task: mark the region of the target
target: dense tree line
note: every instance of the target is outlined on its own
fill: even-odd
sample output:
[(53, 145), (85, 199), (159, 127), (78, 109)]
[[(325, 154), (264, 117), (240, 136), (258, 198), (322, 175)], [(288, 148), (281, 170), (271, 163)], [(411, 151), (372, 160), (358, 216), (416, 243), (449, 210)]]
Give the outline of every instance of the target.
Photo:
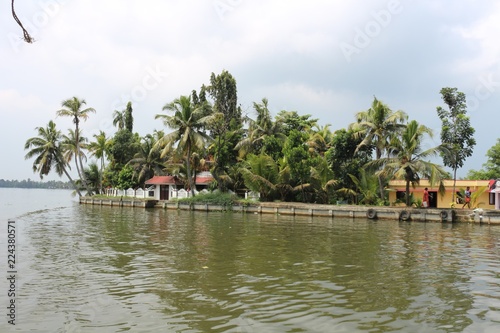
[(28, 178), (27, 180), (8, 180), (0, 179), (0, 188), (32, 188), (55, 189), (73, 189), (72, 184), (68, 182), (58, 181), (53, 180), (45, 182), (39, 181), (35, 181)]
[[(177, 177), (194, 196), (196, 173), (209, 170), (214, 177), (211, 189), (239, 191), (248, 189), (259, 192), (262, 200), (275, 200), (325, 203), (342, 202), (378, 205), (387, 204), (387, 184), (392, 179), (405, 179), (407, 192), (406, 203), (410, 205), (409, 189), (425, 177), (435, 185), (452, 176), (440, 165), (430, 161), (435, 157), (441, 157), (445, 166), (452, 167), (454, 174), (472, 152), (475, 143), (465, 107), (465, 96), (454, 88), (442, 88), (441, 94), (447, 108), (437, 107), (437, 115), (443, 122), (440, 146), (425, 148), (433, 133), (428, 127), (408, 118), (404, 111), (395, 111), (375, 97), (368, 109), (354, 114), (353, 123), (346, 128), (331, 132), (329, 124), (322, 126), (309, 114), (300, 114), (296, 111), (282, 110), (272, 117), (267, 98), (253, 103), (253, 114), (243, 115), (238, 103), (236, 79), (228, 72), (224, 71), (218, 75), (211, 74), (208, 84), (166, 103), (154, 119), (163, 123), (164, 128), (142, 136), (134, 132), (132, 103), (128, 103), (124, 110), (114, 110), (113, 117), (117, 130), (112, 137), (102, 131), (89, 140), (81, 131), (80, 122), (86, 120), (96, 110), (86, 106), (85, 100), (74, 97), (64, 101), (57, 115), (71, 117), (75, 126), (66, 135), (60, 132), (52, 120), (46, 127), (37, 127), (38, 135), (25, 141), (26, 158), (34, 158), (33, 170), (43, 176), (54, 170), (69, 177), (68, 170), (74, 166), (78, 173), (78, 180), (69, 179), (77, 191), (82, 190), (89, 194), (102, 192), (105, 187), (130, 188), (143, 187), (146, 180), (156, 175), (169, 175)], [(94, 159), (85, 165), (89, 158)]]

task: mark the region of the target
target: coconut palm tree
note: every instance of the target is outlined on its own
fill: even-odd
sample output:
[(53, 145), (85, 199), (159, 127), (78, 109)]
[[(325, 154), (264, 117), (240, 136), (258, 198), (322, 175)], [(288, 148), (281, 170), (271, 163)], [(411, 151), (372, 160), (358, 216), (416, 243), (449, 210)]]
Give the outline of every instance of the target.
[(143, 141), (140, 147), (139, 152), (135, 154), (134, 158), (127, 163), (134, 168), (134, 173), (138, 181), (142, 184), (148, 179), (156, 175), (160, 175), (165, 167), (164, 160), (161, 156), (161, 152), (159, 147), (155, 146), (156, 141), (154, 135), (148, 134), (141, 140)]
[(247, 118), (248, 127), (247, 134), (236, 146), (235, 149), (239, 150), (240, 157), (243, 158), (249, 153), (257, 154), (261, 152), (266, 153), (272, 153), (267, 151), (265, 145), (268, 138), (273, 137), (282, 144), (285, 142), (286, 137), (281, 128), (281, 123), (277, 121), (276, 122), (272, 120), (271, 114), (268, 108), (268, 100), (264, 97), (260, 103), (253, 102), (254, 109), (257, 114), (256, 120), (254, 120)]
[(124, 129), (125, 125), (125, 114), (126, 110), (121, 111), (115, 110), (113, 113), (113, 126), (115, 126), (119, 129), (118, 130)]
[(99, 185), (100, 193), (103, 193), (103, 185), (102, 179), (105, 163), (105, 156), (109, 154), (110, 144), (111, 146), (111, 140), (107, 138), (106, 133), (101, 130), (99, 134), (94, 134), (95, 141), (90, 142), (87, 147), (92, 156), (96, 157), (96, 158), (100, 159)]
[[(81, 160), (80, 149), (80, 142), (79, 138), (80, 134), (80, 129), (79, 125), (82, 120), (84, 121), (88, 119), (90, 113), (96, 113), (95, 109), (89, 108), (82, 109), (86, 103), (85, 99), (80, 99), (76, 97), (71, 98), (63, 101), (61, 106), (64, 107), (56, 112), (57, 116), (71, 117), (75, 126), (75, 136), (76, 156), (79, 160), (81, 167), (83, 164)], [(87, 184), (85, 177), (85, 173), (81, 172), (80, 176), (84, 186), (87, 188), (88, 193), (91, 193), (91, 191)]]
[[(362, 142), (358, 145), (358, 149), (367, 146), (373, 146), (375, 149), (375, 157), (378, 161), (386, 153), (389, 146), (391, 137), (396, 133), (404, 129), (407, 118), (407, 114), (402, 111), (393, 111), (384, 103), (374, 97), (371, 107), (367, 110), (356, 114), (356, 123), (350, 124), (350, 129), (354, 130), (357, 136), (363, 138)], [(381, 176), (379, 176), (379, 191), (380, 197), (383, 201), (385, 197), (383, 181)]]
[(239, 170), (241, 173), (246, 187), (251, 190), (260, 193), (261, 197), (264, 201), (271, 199), (273, 194), (276, 190), (276, 184), (279, 178), (279, 168), (273, 158), (265, 154), (255, 155), (249, 154), (243, 164), (243, 166)]
[(412, 119), (407, 125), (404, 131), (398, 137), (394, 137), (391, 143), (390, 153), (388, 157), (373, 161), (367, 164), (372, 164), (378, 167), (383, 167), (379, 174), (397, 179), (404, 179), (406, 182), (406, 205), (410, 207), (410, 185), (415, 186), (418, 184), (421, 178), (428, 178), (432, 186), (439, 182), (439, 193), (444, 194), (444, 190), (443, 180), (449, 175), (442, 166), (432, 163), (428, 159), (447, 152), (446, 146), (442, 145), (424, 150), (422, 146), (424, 138), (427, 135), (432, 138), (432, 130)]
[(69, 128), (68, 135), (63, 135), (61, 145), (63, 156), (68, 164), (72, 162), (70, 161), (74, 158), (76, 169), (81, 181), (84, 167), (81, 163), (82, 159), (86, 161), (86, 156), (84, 152), (80, 149), (86, 145), (87, 139), (81, 135), (81, 131), (78, 137), (80, 150), (79, 153), (80, 158), (76, 158), (77, 154), (76, 137), (74, 130), (70, 129)]
[(170, 151), (174, 149), (174, 145), (177, 144), (175, 150), (184, 156), (186, 163), (186, 170), (189, 188), (194, 197), (194, 184), (191, 175), (191, 156), (194, 149), (203, 149), (206, 143), (211, 139), (204, 130), (211, 119), (209, 114), (209, 110), (204, 103), (196, 105), (192, 102), (190, 96), (181, 96), (172, 102), (165, 105), (162, 110), (173, 112), (173, 115), (157, 114), (154, 119), (159, 118), (163, 120), (165, 126), (175, 130), (164, 136), (156, 142), (155, 148), (161, 148), (161, 158), (165, 157)]
[(61, 131), (57, 130), (54, 122), (50, 121), (46, 127), (37, 127), (38, 136), (28, 139), (25, 144), (25, 150), (30, 149), (25, 156), (25, 159), (35, 158), (33, 165), (33, 171), (39, 173), (41, 178), (46, 175), (48, 175), (53, 168), (55, 168), (57, 174), (60, 176), (64, 173), (68, 178), (78, 195), (81, 196), (81, 193), (66, 169), (70, 167), (69, 166), (63, 156), (63, 152), (61, 146)]

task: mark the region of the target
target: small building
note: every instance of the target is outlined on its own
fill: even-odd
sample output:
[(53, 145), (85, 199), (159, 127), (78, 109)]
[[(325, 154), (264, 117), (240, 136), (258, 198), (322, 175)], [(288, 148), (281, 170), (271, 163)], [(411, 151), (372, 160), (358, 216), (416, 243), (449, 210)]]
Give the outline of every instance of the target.
[[(479, 191), (484, 191), (475, 201), (475, 208), (472, 206), (474, 202), (471, 203), (471, 208), (495, 209), (499, 209), (500, 202), (500, 186), (496, 189), (491, 189), (491, 185), (489, 180), (456, 180), (455, 191), (455, 208), (461, 208), (463, 204), (460, 201), (460, 197), (458, 194), (468, 186), (469, 186), (472, 193)], [(419, 184), (414, 188), (410, 185), (410, 194), (412, 194), (415, 200), (419, 199), (422, 200), (424, 190), (427, 186), (429, 194), (429, 208), (450, 208), (452, 204), (453, 180), (444, 180), (445, 193), (442, 197), (439, 193), (439, 184), (434, 184), (434, 186), (430, 186), (430, 182), (426, 179), (422, 179)], [(392, 205), (397, 202), (404, 202), (406, 190), (406, 181), (402, 180), (391, 180), (388, 185), (389, 195), (389, 201)]]
[[(154, 198), (157, 200), (168, 200), (179, 197), (179, 192), (186, 193), (181, 197), (189, 196), (190, 193), (184, 183), (179, 177), (175, 176), (155, 176), (144, 183), (148, 186), (154, 186), (154, 189), (151, 190), (154, 191)], [(195, 182), (195, 193), (207, 189), (209, 185), (214, 179), (210, 172), (202, 172), (197, 174)]]

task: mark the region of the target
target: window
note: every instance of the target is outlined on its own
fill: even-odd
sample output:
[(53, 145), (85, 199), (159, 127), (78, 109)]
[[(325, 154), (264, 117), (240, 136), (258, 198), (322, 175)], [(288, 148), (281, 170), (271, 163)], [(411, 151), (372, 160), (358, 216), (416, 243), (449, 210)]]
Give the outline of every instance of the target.
[(489, 205), (495, 205), (496, 201), (495, 203), (496, 199), (496, 193), (494, 192), (490, 192), (489, 195)]

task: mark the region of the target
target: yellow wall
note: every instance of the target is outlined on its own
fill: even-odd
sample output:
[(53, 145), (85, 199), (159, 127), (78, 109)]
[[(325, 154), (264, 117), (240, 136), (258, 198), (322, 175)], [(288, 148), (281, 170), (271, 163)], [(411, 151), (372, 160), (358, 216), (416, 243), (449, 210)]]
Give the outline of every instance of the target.
[[(473, 180), (456, 180), (456, 191), (464, 190), (468, 185), (472, 192), (471, 208), (475, 208), (479, 207), (485, 209), (494, 209), (495, 207), (494, 202), (491, 206), (489, 203), (489, 193), (488, 189), (489, 181), (485, 180), (471, 181)], [(437, 193), (437, 208), (450, 208), (452, 200), (453, 184), (453, 180), (445, 180), (444, 183), (446, 191), (443, 197)], [(422, 199), (424, 188), (427, 187), (429, 192), (438, 192), (438, 188), (437, 184), (431, 188), (429, 181), (427, 180), (421, 180), (419, 185), (414, 188), (410, 187), (410, 191), (415, 199)], [(396, 200), (396, 191), (405, 191), (406, 182), (402, 180), (394, 180), (389, 182), (389, 200), (392, 205)], [(474, 193), (486, 187), (486, 190), (480, 196), (475, 199)], [(463, 204), (455, 204), (455, 208), (461, 208)]]

